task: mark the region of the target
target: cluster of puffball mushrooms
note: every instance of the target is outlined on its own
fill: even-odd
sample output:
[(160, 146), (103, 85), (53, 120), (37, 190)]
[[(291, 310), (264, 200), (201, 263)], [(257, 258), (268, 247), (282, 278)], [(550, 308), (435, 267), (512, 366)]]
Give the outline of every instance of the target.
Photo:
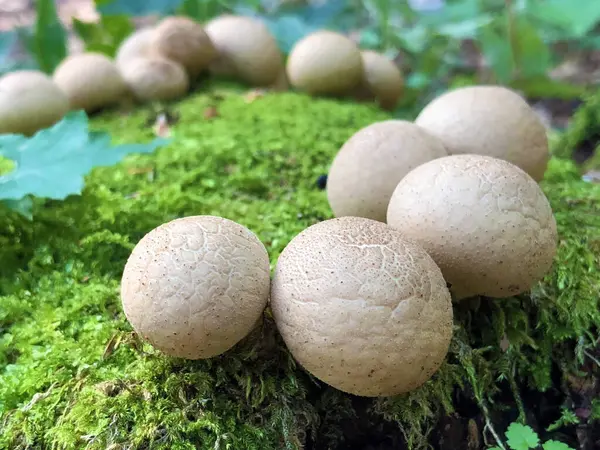
[(404, 83), (399, 68), (382, 54), (369, 50), (361, 50), (349, 37), (333, 31), (317, 30), (296, 43), (286, 62), (274, 37), (263, 22), (255, 18), (230, 14), (217, 17), (203, 24), (184, 16), (168, 16), (154, 26), (135, 31), (122, 42), (114, 58), (91, 51), (67, 56), (56, 68), (51, 77), (40, 71), (22, 70), (11, 72), (0, 78), (0, 133), (17, 133), (30, 135), (59, 121), (70, 110), (84, 110), (89, 113), (129, 101), (142, 102), (175, 100), (187, 94), (201, 75), (208, 73), (218, 77), (234, 79), (254, 87), (285, 91), (290, 85), (298, 90), (314, 95), (349, 96), (357, 100), (376, 101), (384, 109), (394, 108), (403, 91)]
[(335, 218), (316, 223), (295, 236), (280, 254), (271, 279), (268, 251), (255, 234), (244, 226), (223, 217), (193, 216), (176, 219), (153, 229), (138, 242), (125, 266), (120, 290), (124, 311), (136, 333), (167, 355), (191, 359), (209, 358), (225, 353), (257, 328), (268, 306), (276, 326), (292, 356), (307, 371), (321, 381), (349, 394), (370, 397), (398, 395), (415, 389), (431, 378), (446, 358), (453, 333), (453, 303), (475, 296), (489, 297), (491, 301), (525, 293), (551, 269), (557, 246), (557, 228), (550, 204), (537, 183), (543, 178), (549, 158), (546, 130), (526, 101), (519, 94), (501, 86), (474, 86), (445, 92), (426, 106), (414, 121), (390, 120), (370, 124), (350, 137), (334, 157), (327, 182), (327, 196)]

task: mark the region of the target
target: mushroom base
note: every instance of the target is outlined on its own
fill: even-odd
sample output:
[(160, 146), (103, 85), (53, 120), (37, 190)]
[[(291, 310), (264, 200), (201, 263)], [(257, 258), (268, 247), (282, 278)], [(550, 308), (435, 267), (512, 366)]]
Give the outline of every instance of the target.
[[(133, 246), (148, 230), (175, 217), (208, 213), (234, 219), (254, 230), (268, 248), (272, 264), (292, 237), (316, 221), (332, 217), (325, 194), (315, 184), (339, 148), (359, 127), (392, 117), (375, 107), (290, 93), (268, 93), (248, 103), (245, 86), (207, 84), (207, 93), (188, 98), (172, 106), (179, 116), (172, 144), (152, 155), (135, 155), (116, 166), (96, 169), (87, 179), (83, 195), (53, 202), (35, 201), (33, 223), (6, 209), (0, 218), (0, 448), (203, 448), (229, 445), (235, 449), (304, 448), (308, 449), (417, 448), (427, 442), (441, 449), (466, 449), (466, 443), (483, 444), (484, 400), (489, 419), (499, 434), (517, 417), (520, 407), (544, 429), (562, 416), (562, 406), (598, 412), (598, 368), (591, 358), (600, 359), (600, 348), (591, 341), (600, 327), (600, 184), (585, 182), (571, 161), (552, 159), (542, 185), (556, 214), (560, 241), (555, 267), (532, 293), (501, 301), (479, 298), (455, 304), (455, 333), (447, 359), (435, 376), (416, 391), (394, 398), (366, 399), (347, 395), (314, 380), (296, 364), (277, 333), (267, 309), (264, 320), (247, 339), (222, 356), (207, 360), (188, 361), (166, 357), (134, 337), (121, 308), (118, 292), (122, 268)], [(94, 128), (112, 130), (115, 142), (139, 142), (153, 139), (149, 105), (130, 115), (106, 112), (91, 120)], [(593, 414), (579, 420), (588, 427), (561, 427), (559, 438), (576, 449), (576, 432), (589, 433), (589, 443), (600, 437)], [(205, 110), (215, 107), (219, 114), (203, 121)], [(557, 435), (544, 432), (544, 441)]]

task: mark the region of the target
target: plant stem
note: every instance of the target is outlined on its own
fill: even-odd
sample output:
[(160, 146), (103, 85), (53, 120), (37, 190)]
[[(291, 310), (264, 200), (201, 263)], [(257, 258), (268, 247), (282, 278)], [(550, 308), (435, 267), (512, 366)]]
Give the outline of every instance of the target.
[(518, 76), (520, 72), (519, 61), (520, 60), (518, 39), (516, 27), (515, 28), (516, 20), (512, 6), (512, 0), (505, 0), (506, 13), (507, 23), (507, 39), (509, 43), (511, 54), (513, 66), (512, 73), (512, 77)]
[(503, 443), (497, 432), (496, 432), (491, 420), (490, 414), (483, 400), (478, 403), (483, 412), (485, 419), (485, 426), (484, 430), (487, 428), (494, 438), (498, 447), (499, 447), (503, 450), (507, 450)]

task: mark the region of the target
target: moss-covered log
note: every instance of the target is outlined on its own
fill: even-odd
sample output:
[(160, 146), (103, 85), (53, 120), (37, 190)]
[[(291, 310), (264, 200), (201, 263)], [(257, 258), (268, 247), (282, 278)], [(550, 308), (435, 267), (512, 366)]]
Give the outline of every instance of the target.
[[(174, 106), (180, 120), (172, 126), (173, 142), (153, 155), (136, 155), (115, 167), (96, 169), (88, 178), (84, 194), (59, 202), (37, 202), (32, 223), (8, 211), (2, 211), (0, 230), (0, 448), (7, 449), (150, 449), (199, 449), (360, 448), (368, 432), (416, 449), (424, 446), (437, 423), (466, 401), (493, 420), (516, 420), (515, 411), (530, 412), (520, 399), (525, 391), (559, 392), (562, 378), (580, 368), (596, 344), (600, 322), (600, 186), (582, 181), (572, 161), (553, 159), (543, 185), (556, 215), (561, 239), (553, 271), (528, 295), (500, 300), (483, 298), (455, 307), (455, 335), (447, 361), (435, 377), (418, 390), (405, 396), (373, 400), (354, 398), (322, 385), (298, 368), (282, 344), (266, 310), (264, 322), (251, 336), (227, 354), (210, 360), (192, 362), (165, 357), (137, 340), (122, 313), (118, 291), (121, 272), (131, 249), (146, 232), (164, 222), (187, 215), (209, 214), (227, 217), (253, 229), (268, 248), (272, 265), (291, 238), (309, 225), (332, 216), (324, 193), (315, 184), (345, 140), (360, 127), (391, 116), (370, 106), (319, 99), (292, 93), (269, 94), (249, 102), (242, 89), (213, 87), (211, 94), (197, 94)], [(108, 113), (94, 119), (94, 127), (109, 130), (119, 142), (147, 141), (153, 137), (151, 109), (141, 109), (132, 114)]]

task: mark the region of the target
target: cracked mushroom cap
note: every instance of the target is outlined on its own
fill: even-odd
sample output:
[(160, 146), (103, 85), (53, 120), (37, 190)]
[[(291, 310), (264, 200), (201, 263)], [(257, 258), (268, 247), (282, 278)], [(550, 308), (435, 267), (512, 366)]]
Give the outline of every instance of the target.
[(399, 68), (396, 64), (384, 55), (375, 51), (365, 50), (361, 52), (363, 63), (363, 82), (361, 88), (370, 93), (375, 98), (382, 108), (389, 110), (393, 109), (402, 95), (404, 88), (404, 80)]
[(537, 183), (525, 172), (511, 163), (500, 159), (478, 155), (454, 155), (433, 160), (414, 169), (401, 180), (391, 198), (387, 216), (388, 224), (421, 245), (432, 257), (441, 269), (457, 300), (478, 295), (500, 298), (516, 295), (527, 291), (551, 269), (557, 246), (557, 227), (550, 204)]
[(550, 156), (546, 129), (536, 113), (524, 98), (511, 89), (501, 86), (469, 86), (449, 91), (434, 99), (420, 113), (414, 122), (442, 140), (447, 148), (449, 154), (478, 154), (503, 159), (517, 165), (538, 182), (543, 179)]
[(186, 94), (189, 88), (189, 79), (187, 73), (182, 65), (174, 61), (155, 55), (147, 57), (137, 57), (130, 61), (121, 71), (123, 76), (135, 98), (141, 101), (162, 101), (173, 100)]
[(330, 168), (327, 183), (327, 197), (335, 216), (359, 216), (385, 222), (389, 200), (399, 181), (414, 168), (423, 163), (447, 155), (446, 151), (441, 141), (413, 123), (401, 120), (386, 120), (369, 125), (356, 132), (341, 148), (336, 155)]
[(69, 100), (59, 87), (53, 82), (51, 78), (42, 72), (33, 70), (18, 70), (6, 74), (0, 77), (0, 134), (9, 133), (31, 135), (42, 129), (49, 127), (60, 121), (69, 110)]
[(217, 51), (201, 24), (192, 19), (181, 16), (170, 16), (164, 18), (160, 23), (156, 25), (152, 39), (151, 46), (154, 52), (164, 57), (175, 61), (183, 65), (186, 69), (191, 77), (195, 77), (207, 69), (210, 64), (217, 56)]
[(281, 254), (277, 263), (271, 289), (271, 307), (277, 327), (294, 358), (309, 372), (322, 381), (342, 391), (356, 395), (370, 397), (395, 395), (414, 390), (428, 380), (439, 368), (446, 356), (452, 335), (453, 315), (450, 295), (440, 270), (424, 250), (387, 225), (373, 220), (354, 217), (345, 217), (325, 221), (311, 226), (292, 239)]
[(73, 110), (83, 109), (88, 112), (92, 112), (102, 108), (119, 104), (128, 93), (128, 88), (113, 60), (103, 54), (92, 52), (87, 52), (69, 56), (62, 61), (56, 68), (53, 74), (53, 80), (69, 98), (70, 105)]
[(137, 30), (132, 33), (125, 39), (121, 43), (115, 56), (115, 63), (120, 70), (124, 69), (128, 63), (138, 57), (151, 55), (151, 46), (154, 30), (153, 26)]
[(351, 39), (342, 34), (327, 30), (320, 30), (309, 34), (297, 42), (292, 49), (289, 55), (286, 67), (288, 79), (292, 86), (313, 95), (340, 95), (349, 94), (360, 85), (363, 75), (363, 64), (360, 49)]
[(256, 18), (233, 15), (222, 15), (208, 22), (205, 27), (206, 32), (216, 48), (219, 55), (210, 67), (211, 72), (217, 75), (236, 77), (240, 80), (253, 86), (268, 86), (275, 83), (284, 68), (283, 56), (274, 37), (265, 24)]
[(225, 218), (210, 216), (192, 216), (173, 220), (154, 229), (142, 238), (132, 252), (125, 266), (121, 284), (121, 297), (125, 314), (135, 331), (156, 348), (171, 356), (192, 359), (208, 358), (224, 353), (249, 334), (262, 315), (267, 303), (270, 289), (270, 265), (266, 249), (257, 237), (245, 227)]

